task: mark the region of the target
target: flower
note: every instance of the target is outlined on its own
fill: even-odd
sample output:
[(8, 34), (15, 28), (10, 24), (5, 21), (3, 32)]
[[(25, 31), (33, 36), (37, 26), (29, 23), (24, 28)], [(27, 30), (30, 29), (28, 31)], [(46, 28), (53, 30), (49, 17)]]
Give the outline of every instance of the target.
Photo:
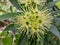
[(31, 0), (19, 0), (21, 4), (25, 4), (26, 5), (31, 4)]
[[(17, 16), (16, 15), (17, 21), (16, 20), (17, 24), (20, 24), (24, 30), (25, 27), (27, 30), (27, 35), (30, 28), (32, 32), (33, 35), (35, 32), (39, 32), (42, 30), (45, 30), (46, 28), (47, 27), (50, 27), (53, 19), (53, 16), (49, 14), (51, 14), (52, 13), (47, 11), (49, 10), (42, 11), (44, 12), (38, 10), (37, 8), (35, 9), (33, 9), (30, 11), (24, 13), (26, 14)], [(47, 26), (46, 27), (45, 27), (43, 26)], [(20, 29), (21, 29), (21, 28), (20, 27)], [(43, 32), (45, 31), (42, 31)]]
[[(31, 43), (31, 40), (37, 41), (36, 45), (39, 42), (41, 41), (42, 38), (44, 38), (44, 34), (45, 34), (45, 32), (48, 28), (50, 28), (52, 23), (54, 22), (52, 21), (55, 18), (52, 16), (52, 14), (51, 14), (52, 12), (49, 11), (47, 7), (44, 7), (44, 9), (40, 9), (40, 7), (38, 8), (38, 4), (35, 2), (35, 3), (28, 5), (23, 8), (24, 9), (24, 12), (19, 15), (18, 15), (15, 17), (16, 20), (15, 21), (16, 24), (21, 25), (18, 27), (18, 30), (22, 34), (22, 33), (24, 34), (23, 32), (26, 32), (26, 35), (27, 35), (28, 39), (29, 40), (28, 43), (30, 42)], [(38, 0), (34, 0), (38, 2), (40, 2)], [(32, 45), (35, 45), (35, 44), (32, 44)], [(37, 38), (36, 40), (35, 38)], [(27, 4), (27, 1), (26, 4)], [(23, 7), (24, 5), (22, 6)], [(40, 5), (41, 5), (41, 4)], [(25, 9), (24, 8), (25, 8)], [(39, 9), (40, 9), (40, 10)], [(27, 44), (28, 45), (28, 44)], [(31, 45), (31, 44), (30, 44)]]

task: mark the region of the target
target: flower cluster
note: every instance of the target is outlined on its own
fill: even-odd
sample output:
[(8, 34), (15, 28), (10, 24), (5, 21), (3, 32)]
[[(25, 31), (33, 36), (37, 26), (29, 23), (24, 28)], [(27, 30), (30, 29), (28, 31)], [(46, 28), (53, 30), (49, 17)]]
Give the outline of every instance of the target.
[[(34, 40), (33, 38), (35, 37), (35, 33), (37, 34), (36, 36), (37, 36), (38, 39), (36, 39), (40, 41), (41, 38), (41, 35), (39, 33), (41, 33), (42, 35), (43, 36), (45, 34), (45, 31), (47, 30), (47, 28), (50, 28), (52, 22), (53, 23), (53, 21), (52, 21), (54, 18), (51, 13), (46, 6), (44, 10), (39, 10), (39, 8), (38, 8), (38, 4), (35, 5), (34, 7), (33, 4), (27, 5), (27, 7), (24, 8), (27, 8), (27, 10), (23, 9), (24, 11), (23, 14), (21, 14), (16, 16), (16, 24), (20, 25), (20, 27), (18, 29), (20, 33), (24, 31), (26, 31), (26, 35), (30, 38), (31, 37)], [(27, 2), (31, 3), (31, 0), (25, 0), (26, 2), (23, 2), (27, 4)], [(35, 2), (34, 5), (36, 2), (40, 2), (38, 0), (34, 0), (34, 2)], [(29, 33), (30, 35), (33, 35), (29, 37)], [(39, 35), (39, 36), (38, 36)]]
[[(51, 15), (51, 12), (48, 12), (48, 9), (42, 12), (42, 11), (39, 11), (37, 8), (36, 9), (32, 9), (31, 11), (28, 12), (25, 12), (25, 14), (22, 15), (16, 16), (17, 20), (16, 22), (17, 22), (17, 24), (20, 24), (21, 25), (21, 28), (20, 29), (22, 28), (24, 30), (25, 27), (27, 29), (27, 35), (29, 30), (32, 32), (33, 35), (35, 32), (42, 32), (43, 33), (44, 31), (41, 31), (46, 29), (46, 27), (50, 27), (53, 19), (53, 16)], [(45, 27), (45, 26), (47, 26)]]

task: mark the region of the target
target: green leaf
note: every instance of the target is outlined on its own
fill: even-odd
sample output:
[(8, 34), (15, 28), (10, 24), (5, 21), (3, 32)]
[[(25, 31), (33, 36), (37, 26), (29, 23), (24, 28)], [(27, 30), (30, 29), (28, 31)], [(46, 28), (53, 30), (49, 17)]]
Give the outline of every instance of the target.
[(53, 7), (56, 3), (56, 2), (60, 1), (58, 0), (50, 2), (47, 4), (48, 9), (49, 8)]
[(20, 45), (26, 45), (27, 39), (27, 37), (23, 38), (22, 43), (21, 41)]
[(14, 24), (11, 24), (7, 26), (4, 30), (4, 31), (8, 31), (13, 29), (14, 28)]
[(7, 34), (7, 32), (5, 31), (1, 33), (0, 36), (6, 36)]
[(55, 23), (59, 25), (60, 25), (60, 18), (56, 17), (54, 20)]
[(19, 37), (20, 39), (20, 34), (16, 34), (15, 36), (16, 40), (14, 41), (16, 45), (18, 45)]
[[(45, 38), (41, 39), (40, 45), (44, 45), (44, 39)], [(38, 45), (39, 45), (39, 44), (38, 43)]]
[(19, 39), (18, 44), (19, 45), (26, 45), (26, 44), (28, 40), (27, 36), (26, 36), (25, 32), (22, 32), (22, 33)]
[(22, 11), (23, 10), (18, 3), (18, 1), (16, 0), (10, 0), (10, 1), (18, 10)]
[(49, 31), (59, 38), (60, 40), (60, 34), (56, 27), (52, 25)]
[(54, 1), (52, 0), (47, 0), (47, 3)]
[(10, 35), (9, 37), (3, 38), (2, 41), (3, 45), (12, 45), (12, 37)]
[(60, 10), (60, 1), (56, 3), (56, 5)]
[(4, 14), (0, 16), (0, 21), (6, 20), (13, 17), (17, 15), (17, 13), (6, 13), (8, 14)]

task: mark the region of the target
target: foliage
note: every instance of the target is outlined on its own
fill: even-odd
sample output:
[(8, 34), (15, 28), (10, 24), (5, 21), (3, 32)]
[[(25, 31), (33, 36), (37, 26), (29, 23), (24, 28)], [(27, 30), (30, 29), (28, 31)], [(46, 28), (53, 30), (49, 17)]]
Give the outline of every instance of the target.
[(6, 20), (11, 20), (11, 23), (6, 26), (0, 35), (0, 42), (1, 44), (0, 45), (60, 45), (60, 1), (58, 0), (1, 0), (0, 3), (0, 21), (4, 22)]

